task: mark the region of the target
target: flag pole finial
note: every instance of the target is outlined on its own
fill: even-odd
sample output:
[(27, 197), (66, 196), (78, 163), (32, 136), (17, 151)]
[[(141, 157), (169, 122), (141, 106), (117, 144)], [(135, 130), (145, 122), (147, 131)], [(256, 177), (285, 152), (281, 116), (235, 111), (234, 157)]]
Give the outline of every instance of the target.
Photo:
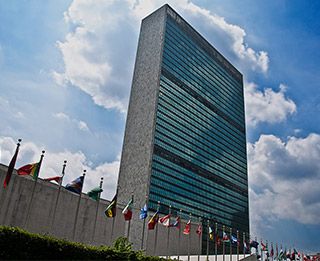
[(86, 170), (83, 170), (83, 178), (86, 174)]
[(20, 145), (20, 144), (22, 140), (20, 137), (18, 140), (18, 144), (16, 145)]

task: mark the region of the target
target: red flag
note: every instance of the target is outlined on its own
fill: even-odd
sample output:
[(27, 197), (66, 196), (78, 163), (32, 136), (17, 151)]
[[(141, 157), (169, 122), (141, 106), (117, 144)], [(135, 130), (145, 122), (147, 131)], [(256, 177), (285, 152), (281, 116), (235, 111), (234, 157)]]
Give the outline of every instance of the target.
[(202, 227), (200, 223), (197, 228), (196, 233), (200, 236), (202, 233)]
[(221, 244), (221, 240), (218, 234), (216, 236), (216, 240), (217, 246), (220, 246)]
[(157, 224), (159, 218), (158, 211), (151, 217), (151, 218), (148, 223), (148, 228), (149, 230), (153, 230), (154, 229), (156, 224)]
[(169, 214), (159, 219), (159, 223), (160, 223), (165, 226), (169, 227), (170, 225), (170, 220), (171, 214)]
[(190, 234), (191, 226), (191, 220), (189, 220), (186, 225), (183, 231), (183, 234), (188, 235)]
[(10, 181), (14, 168), (16, 162), (19, 149), (20, 144), (18, 143), (15, 153), (10, 162), (8, 167), (6, 176), (4, 182), (3, 186), (5, 187), (3, 188), (6, 188)]
[(60, 176), (53, 176), (55, 177), (45, 178), (42, 180), (47, 181), (55, 181), (60, 184), (60, 183), (62, 179), (62, 177)]

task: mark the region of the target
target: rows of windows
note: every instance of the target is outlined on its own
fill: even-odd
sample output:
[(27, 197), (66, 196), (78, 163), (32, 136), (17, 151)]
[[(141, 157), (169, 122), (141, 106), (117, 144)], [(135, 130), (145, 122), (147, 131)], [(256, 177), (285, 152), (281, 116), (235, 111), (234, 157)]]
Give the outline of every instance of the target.
[(226, 83), (226, 85), (231, 86), (236, 90), (238, 90), (242, 92), (242, 81), (241, 79), (241, 83), (236, 80), (231, 76), (230, 77), (230, 73), (226, 72), (224, 68), (216, 61), (205, 51), (200, 47), (191, 39), (187, 36), (180, 29), (175, 23), (170, 21), (171, 20), (167, 20), (166, 29), (166, 33), (169, 32), (178, 38), (177, 41), (181, 41), (187, 45), (190, 49), (188, 50), (194, 51), (195, 56), (201, 58), (201, 61), (206, 62), (205, 64), (215, 72), (215, 73), (220, 76), (218, 77)]
[(233, 215), (230, 215), (222, 211), (216, 211), (208, 206), (197, 203), (191, 199), (187, 198), (188, 197), (182, 195), (174, 194), (174, 191), (165, 191), (162, 187), (155, 184), (151, 184), (150, 186), (149, 201), (148, 201), (150, 209), (157, 210), (157, 202), (159, 201), (163, 204), (172, 205), (174, 208), (181, 209), (185, 212), (190, 213), (194, 216), (207, 218), (211, 219), (215, 218), (217, 221), (222, 223), (228, 226), (235, 225), (240, 229), (243, 229), (248, 226), (247, 213), (243, 213), (243, 215), (241, 219)]
[[(186, 48), (183, 46), (181, 41), (175, 42), (175, 40), (168, 36), (165, 41), (164, 54), (164, 58), (168, 58), (173, 60), (179, 64), (180, 66), (184, 68), (184, 72), (188, 73), (189, 71), (193, 74), (194, 78), (200, 87), (212, 94), (218, 100), (222, 101), (221, 106), (229, 104), (233, 104), (235, 106), (236, 112), (240, 118), (243, 117), (243, 112), (242, 114), (244, 104), (243, 103), (243, 93), (236, 93), (232, 92), (230, 86), (224, 86), (222, 83), (218, 83), (215, 76), (203, 65), (199, 64), (200, 60), (199, 57), (192, 56), (191, 50), (186, 56)], [(223, 106), (226, 108), (228, 106)]]
[[(192, 89), (198, 93), (201, 93), (202, 97), (204, 97), (213, 104), (217, 107), (223, 112), (231, 119), (241, 126), (243, 126), (244, 122), (244, 117), (240, 118), (234, 113), (238, 110), (232, 110), (232, 108), (222, 108), (225, 107), (221, 102), (219, 103), (215, 102), (218, 100), (211, 93), (207, 91), (203, 91), (199, 84), (193, 79), (191, 79), (195, 77), (193, 75), (185, 71), (183, 67), (174, 61), (170, 60), (167, 59), (163, 59), (163, 64), (162, 66), (169, 71), (183, 82)], [(165, 52), (164, 54), (164, 58), (165, 58)]]
[(173, 127), (169, 125), (165, 125), (160, 123), (160, 116), (157, 121), (156, 131), (160, 134), (161, 138), (166, 140), (166, 136), (170, 141), (171, 139), (184, 145), (191, 150), (213, 162), (224, 169), (225, 168), (235, 174), (242, 178), (238, 180), (246, 180), (246, 169), (240, 168), (240, 166), (232, 162), (223, 156), (205, 145), (203, 145), (195, 140), (191, 138), (191, 139), (183, 135), (178, 129)]
[[(188, 106), (188, 109), (180, 105), (180, 100), (175, 100), (168, 95), (165, 96), (159, 95), (158, 101), (158, 105), (161, 111), (173, 116), (176, 120), (180, 121), (179, 118), (183, 119), (190, 124), (210, 135), (210, 134), (214, 134), (218, 137), (222, 139), (221, 143), (229, 143), (234, 149), (236, 151), (241, 155), (246, 155), (245, 146), (244, 141), (242, 144), (236, 141), (236, 137), (235, 137), (229, 133), (223, 128), (218, 125), (214, 118), (209, 118), (197, 112), (196, 108)], [(242, 137), (238, 137), (240, 141)], [(172, 114), (176, 115), (175, 118)]]
[(185, 202), (191, 205), (196, 205), (202, 209), (206, 209), (207, 211), (212, 213), (213, 215), (217, 216), (217, 215), (226, 217), (230, 219), (235, 218), (240, 221), (245, 222), (243, 219), (245, 211), (236, 211), (220, 203), (216, 204), (215, 200), (209, 200), (203, 197), (198, 195), (187, 189), (183, 189), (178, 185), (171, 185), (168, 181), (164, 181), (157, 175), (160, 173), (153, 173), (153, 177), (151, 180), (151, 186), (153, 185), (162, 188), (171, 194), (169, 195), (174, 199), (177, 197), (184, 198)]
[(217, 176), (221, 177), (226, 180), (233, 183), (241, 188), (246, 189), (248, 185), (244, 182), (238, 182), (240, 181), (234, 179), (234, 177), (227, 175), (225, 170), (222, 170), (223, 172), (218, 171), (216, 167), (216, 166), (209, 161), (203, 161), (202, 157), (185, 148), (184, 146), (175, 142), (169, 142), (169, 143), (165, 141), (160, 139), (158, 134), (156, 134), (156, 138), (154, 144), (155, 144), (167, 150), (168, 150), (177, 155), (210, 172)]
[(195, 62), (200, 65), (200, 67), (207, 72), (210, 78), (214, 79), (218, 86), (226, 87), (225, 90), (229, 92), (234, 93), (237, 95), (243, 95), (243, 91), (242, 84), (235, 82), (233, 77), (229, 74), (227, 74), (223, 71), (219, 65), (217, 66), (213, 60), (208, 57), (207, 53), (200, 51), (199, 47), (191, 43), (189, 39), (186, 38), (170, 26), (168, 26), (166, 30), (166, 36), (165, 41), (171, 40), (181, 46), (181, 50), (186, 52), (193, 60)]
[(225, 186), (211, 180), (203, 177), (187, 169), (164, 158), (154, 154), (153, 159), (153, 166), (160, 166), (168, 172), (172, 173), (176, 176), (185, 179), (189, 179), (195, 182), (199, 186), (204, 189), (211, 191), (211, 190), (219, 191), (224, 193), (226, 199), (231, 200), (233, 199), (243, 206), (248, 206), (248, 199), (247, 194), (243, 195), (232, 190)]
[(246, 211), (247, 204), (245, 204), (242, 202), (227, 195), (222, 191), (211, 188), (207, 186), (200, 186), (195, 180), (180, 174), (176, 172), (172, 172), (171, 170), (160, 164), (153, 162), (152, 167), (153, 171), (153, 175), (156, 177), (162, 178), (163, 181), (168, 182), (172, 184), (177, 185), (202, 197), (208, 201), (206, 202), (218, 202), (231, 208), (237, 211), (241, 211), (242, 212)]
[(190, 134), (185, 132), (176, 126), (175, 126), (171, 124), (167, 121), (168, 117), (163, 117), (159, 115), (157, 119), (157, 125), (163, 129), (165, 130), (167, 129), (173, 132), (178, 135), (184, 139), (188, 142), (190, 142), (196, 146), (200, 149), (211, 155), (215, 155), (213, 156), (219, 161), (217, 162), (225, 163), (237, 169), (241, 167), (240, 171), (246, 173), (246, 165), (241, 162), (237, 161), (236, 159), (231, 157), (226, 153), (215, 146), (210, 145), (208, 142), (203, 141), (199, 136)]
[(200, 102), (189, 94), (182, 88), (180, 88), (169, 80), (163, 76), (161, 76), (160, 87), (159, 92), (159, 96), (168, 96), (168, 98), (176, 102), (185, 107), (189, 110), (193, 111), (197, 115), (203, 116), (206, 121), (212, 121), (218, 126), (224, 130), (232, 138), (234, 137), (233, 141), (237, 143), (242, 147), (245, 142), (245, 134), (239, 131), (214, 112)]
[[(180, 118), (175, 116), (175, 114), (169, 114), (170, 110), (160, 107), (157, 113), (159, 120), (159, 122), (164, 121), (166, 125), (169, 124), (180, 131), (189, 136), (196, 139), (200, 142), (204, 143), (218, 151), (223, 155), (231, 159), (241, 166), (246, 168), (245, 158), (245, 154), (243, 152), (239, 152), (233, 148), (230, 144), (226, 143), (226, 141), (219, 139), (219, 137), (213, 135), (209, 135), (205, 132), (198, 128), (197, 128), (183, 120), (183, 118), (179, 121), (176, 120)], [(213, 129), (211, 134), (214, 134)]]

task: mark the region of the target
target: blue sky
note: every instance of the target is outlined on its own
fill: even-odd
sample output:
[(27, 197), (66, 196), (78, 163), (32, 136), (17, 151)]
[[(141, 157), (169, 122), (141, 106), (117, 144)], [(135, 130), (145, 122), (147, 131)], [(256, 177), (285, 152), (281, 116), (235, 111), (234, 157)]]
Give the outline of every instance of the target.
[[(23, 139), (18, 165), (38, 160), (41, 149), (47, 149), (41, 176), (46, 177), (60, 172), (63, 160), (68, 159), (66, 183), (79, 175), (84, 167), (88, 170), (85, 191), (98, 184), (101, 176), (105, 177), (104, 197), (110, 199), (115, 191), (136, 48), (141, 19), (166, 2), (159, 0), (151, 1), (141, 0), (113, 1), (109, 0), (81, 1), (0, 1), (0, 162), (6, 164), (10, 161), (17, 138)], [(320, 105), (319, 81), (320, 55), (320, 4), (316, 1), (259, 1), (173, 0), (167, 2), (174, 8), (244, 74), (245, 88), (249, 171), (251, 232), (260, 238), (309, 251), (319, 251), (320, 217)]]

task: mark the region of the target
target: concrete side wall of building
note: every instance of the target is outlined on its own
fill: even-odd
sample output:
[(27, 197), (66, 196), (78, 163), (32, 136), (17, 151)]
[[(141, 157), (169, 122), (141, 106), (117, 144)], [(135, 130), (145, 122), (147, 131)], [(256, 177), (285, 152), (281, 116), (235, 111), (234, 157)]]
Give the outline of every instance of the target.
[[(118, 198), (119, 202), (126, 202), (134, 193), (134, 201), (138, 206), (143, 206), (146, 200), (146, 195), (148, 195), (150, 175), (151, 173), (151, 159), (153, 151), (154, 130), (156, 109), (159, 87), (159, 80), (163, 41), (166, 12), (166, 6), (160, 9), (143, 20), (141, 27), (132, 85), (125, 132), (118, 184)], [(129, 240), (133, 243), (135, 248), (139, 249), (141, 245), (142, 235), (142, 224), (136, 220), (139, 217), (134, 217), (133, 223), (131, 228), (132, 232)], [(146, 240), (146, 233), (143, 238)]]
[[(28, 176), (18, 176), (15, 171), (7, 188), (3, 189), (3, 185), (7, 170), (7, 166), (0, 165), (0, 225), (15, 226), (23, 228), (31, 232), (43, 234), (50, 234), (57, 237), (72, 240), (73, 236), (73, 229), (79, 196), (62, 188), (57, 207), (56, 214), (53, 225), (51, 230), (54, 208), (58, 192), (58, 185), (38, 179), (30, 209), (29, 217), (27, 220), (27, 212), (30, 204), (32, 192), (35, 184), (34, 180)], [(117, 208), (112, 240), (111, 235), (113, 219), (105, 216), (104, 211), (110, 202), (102, 199), (99, 204), (96, 227), (94, 235), (93, 234), (97, 203), (85, 194), (82, 194), (76, 228), (75, 241), (88, 244), (97, 245), (110, 245), (117, 238), (121, 236), (127, 236), (128, 222), (124, 221), (121, 208)], [(155, 230), (147, 230), (147, 219), (145, 225), (145, 238), (143, 248), (150, 255), (177, 255), (179, 243), (179, 229), (175, 228), (170, 228), (169, 241), (169, 253), (167, 250), (167, 228), (159, 224)], [(190, 238), (190, 253), (197, 254), (200, 248), (198, 239), (200, 239), (196, 233), (197, 224), (193, 224), (191, 229)], [(132, 227), (142, 227), (136, 233), (142, 235), (143, 221), (139, 219), (138, 205), (135, 203), (133, 217), (130, 228), (130, 234), (133, 233)], [(185, 223), (183, 220), (181, 226), (180, 249), (180, 254), (188, 254), (188, 236), (182, 233)], [(154, 249), (156, 229), (157, 235), (156, 250)], [(140, 249), (142, 236), (138, 245), (135, 249)]]
[[(72, 240), (75, 217), (79, 196), (62, 188), (57, 207), (56, 214), (53, 225), (51, 230), (51, 225), (53, 218), (53, 213), (56, 200), (58, 193), (58, 185), (44, 181), (39, 179), (35, 188), (32, 202), (30, 209), (29, 217), (27, 219), (27, 214), (35, 182), (30, 176), (17, 176), (15, 172), (11, 178), (9, 185), (6, 189), (2, 188), (7, 169), (6, 166), (0, 165), (0, 225), (17, 226), (36, 233), (48, 233), (58, 237)], [(125, 223), (122, 215), (118, 214), (115, 219), (115, 226), (113, 239), (111, 242), (111, 231), (113, 219), (105, 217), (104, 211), (109, 202), (102, 199), (99, 204), (95, 234), (93, 236), (93, 230), (96, 212), (97, 202), (93, 200), (86, 195), (82, 194), (76, 228), (75, 241), (96, 245), (110, 245), (113, 240), (120, 236), (124, 236), (125, 230)], [(119, 208), (118, 213), (122, 213)]]

